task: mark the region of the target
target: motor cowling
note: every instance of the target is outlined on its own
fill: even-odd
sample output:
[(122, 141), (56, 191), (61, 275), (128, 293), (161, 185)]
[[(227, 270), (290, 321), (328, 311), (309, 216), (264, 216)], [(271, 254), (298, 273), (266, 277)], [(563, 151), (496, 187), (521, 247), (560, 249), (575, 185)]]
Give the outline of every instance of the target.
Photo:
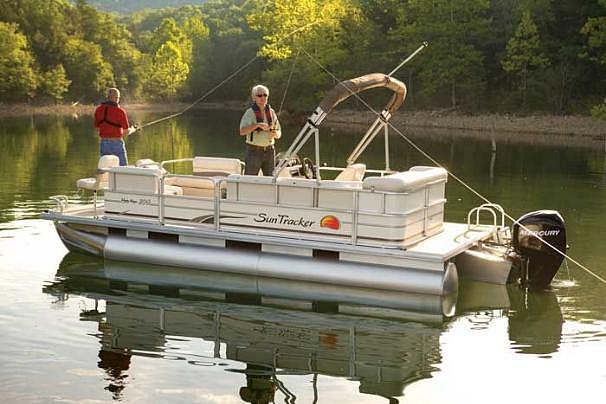
[[(526, 259), (526, 278), (532, 288), (546, 288), (551, 282), (562, 262), (566, 251), (566, 232), (564, 220), (559, 212), (551, 210), (541, 210), (528, 213), (519, 218), (513, 227), (512, 242), (515, 251)], [(549, 245), (542, 241), (546, 241)]]

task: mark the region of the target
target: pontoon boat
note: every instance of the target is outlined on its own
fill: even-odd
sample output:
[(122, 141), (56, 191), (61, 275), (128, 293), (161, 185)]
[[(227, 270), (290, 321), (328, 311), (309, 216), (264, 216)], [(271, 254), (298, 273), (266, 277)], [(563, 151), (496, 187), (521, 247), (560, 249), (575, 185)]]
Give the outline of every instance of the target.
[[(526, 282), (539, 287), (548, 286), (560, 265), (566, 245), (564, 222), (556, 211), (533, 212), (519, 219), (511, 229), (505, 225), (505, 213), (499, 205), (486, 204), (470, 210), (467, 223), (444, 223), (445, 189), (448, 172), (442, 167), (417, 166), (398, 173), (390, 169), (388, 131), (390, 118), (405, 100), (406, 88), (402, 82), (385, 74), (374, 73), (339, 83), (318, 106), (277, 164), (271, 176), (243, 175), (243, 162), (235, 158), (201, 156), (157, 163), (143, 159), (135, 166), (118, 167), (115, 156), (101, 157), (97, 177), (78, 180), (78, 188), (91, 190), (94, 196), (92, 205), (70, 204), (65, 196), (54, 196), (58, 206), (41, 216), (55, 222), (58, 233), (68, 249), (93, 254), (107, 259), (185, 267), (300, 281), (304, 284), (328, 284), (441, 296), (456, 293), (459, 275), (492, 283)], [(380, 87), (391, 90), (394, 94), (347, 159), (346, 167), (323, 167), (320, 163), (320, 124), (336, 105), (361, 91)], [(381, 131), (385, 136), (385, 166), (374, 170), (357, 161), (365, 149)], [(187, 175), (172, 173), (167, 168), (176, 162), (191, 162), (191, 173)], [(315, 141), (315, 160), (296, 157), (311, 138)], [(96, 200), (98, 192), (103, 192), (103, 201)], [(545, 245), (541, 240), (546, 240), (559, 251)]]

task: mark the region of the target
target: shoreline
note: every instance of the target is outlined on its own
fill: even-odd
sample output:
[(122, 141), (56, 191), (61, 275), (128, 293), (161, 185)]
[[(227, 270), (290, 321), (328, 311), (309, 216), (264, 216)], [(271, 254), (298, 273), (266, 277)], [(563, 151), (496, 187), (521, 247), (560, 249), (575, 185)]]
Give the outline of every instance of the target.
[[(469, 136), (492, 137), (515, 137), (520, 139), (526, 135), (539, 136), (546, 135), (587, 141), (591, 140), (603, 143), (606, 138), (606, 120), (585, 116), (572, 115), (568, 116), (542, 115), (519, 116), (504, 114), (491, 114), (469, 115), (459, 113), (434, 111), (420, 111), (416, 112), (400, 111), (394, 114), (391, 121), (397, 128), (418, 129), (428, 129), (432, 131), (446, 131), (454, 135), (461, 133)], [(91, 115), (96, 106), (89, 104), (63, 104), (40, 106), (34, 106), (26, 104), (0, 104), (0, 119), (6, 118), (35, 115), (57, 115), (68, 116)], [(331, 113), (325, 123), (338, 128), (356, 127), (369, 124), (374, 120), (374, 114), (366, 111), (339, 110)], [(124, 104), (126, 110), (152, 112), (180, 112), (192, 104), (185, 103), (155, 104), (142, 103)], [(223, 102), (221, 103), (206, 103), (202, 105), (195, 105), (193, 109), (201, 110), (211, 109), (240, 110), (246, 107), (243, 102)], [(292, 121), (304, 119), (304, 115), (296, 115)]]
[[(454, 113), (443, 114), (435, 111), (420, 111), (416, 112), (400, 112), (393, 115), (391, 122), (397, 127), (438, 129), (495, 133), (509, 133), (547, 135), (599, 137), (603, 139), (606, 134), (606, 121), (594, 117), (573, 115), (566, 116), (544, 115), (532, 115), (524, 116), (493, 114), (469, 115)], [(346, 111), (339, 111), (327, 119), (327, 123), (338, 125), (347, 124), (368, 125), (376, 118), (371, 112)]]

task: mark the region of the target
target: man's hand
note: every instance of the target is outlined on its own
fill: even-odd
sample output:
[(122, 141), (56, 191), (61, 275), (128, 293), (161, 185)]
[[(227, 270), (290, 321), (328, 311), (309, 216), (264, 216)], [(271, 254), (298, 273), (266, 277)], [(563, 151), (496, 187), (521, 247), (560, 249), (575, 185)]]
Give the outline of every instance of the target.
[(263, 131), (267, 131), (271, 128), (270, 127), (267, 123), (258, 123), (257, 126), (257, 128), (261, 129)]
[(127, 135), (131, 135), (132, 134), (135, 132), (136, 132), (137, 128), (134, 126), (130, 126), (127, 131)]

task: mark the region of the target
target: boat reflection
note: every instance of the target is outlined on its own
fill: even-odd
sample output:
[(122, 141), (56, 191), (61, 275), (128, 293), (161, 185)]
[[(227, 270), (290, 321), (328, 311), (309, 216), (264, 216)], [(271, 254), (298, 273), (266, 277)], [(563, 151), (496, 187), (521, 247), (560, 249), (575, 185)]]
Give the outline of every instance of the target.
[(508, 335), (512, 349), (521, 354), (547, 355), (555, 352), (559, 349), (564, 319), (555, 291), (551, 289), (532, 291), (523, 290), (516, 285), (494, 285), (480, 282), (464, 281), (460, 287), (459, 298), (457, 310), (458, 315), (472, 317), (476, 314), (489, 312), (489, 316), (501, 317), (506, 315), (508, 322)]
[(547, 355), (558, 351), (561, 341), (562, 327), (564, 320), (556, 295), (553, 290), (531, 292), (524, 296), (514, 295), (512, 301), (512, 310), (509, 314), (509, 338), (513, 347), (518, 353), (529, 354)]
[[(359, 381), (359, 392), (391, 398), (402, 395), (405, 386), (413, 381), (428, 377), (440, 362), (439, 339), (442, 329), (441, 301), (435, 302), (427, 307), (438, 307), (438, 312), (415, 313), (396, 308), (396, 299), (387, 296), (388, 307), (336, 303), (337, 296), (353, 293), (351, 289), (338, 290), (334, 288), (308, 291), (304, 300), (306, 285), (290, 283), (263, 284), (264, 280), (232, 276), (228, 280), (224, 274), (102, 261), (72, 253), (67, 255), (57, 273), (57, 281), (45, 287), (45, 292), (63, 299), (68, 295), (80, 295), (93, 299), (101, 304), (81, 313), (81, 320), (98, 322), (100, 345), (98, 365), (106, 370), (109, 391), (118, 399), (125, 384), (124, 376), (130, 365), (131, 355), (170, 357), (180, 355), (194, 365), (201, 361), (207, 364), (227, 359), (246, 364), (243, 386), (235, 390), (245, 402), (271, 402), (277, 390), (288, 397), (288, 388), (280, 383), (280, 375), (329, 375)], [(169, 346), (173, 337), (198, 338), (214, 343), (213, 357), (172, 352)], [(367, 302), (375, 298), (368, 290), (360, 290), (359, 300)], [(276, 292), (272, 295), (252, 293), (253, 288)], [(426, 322), (408, 321), (409, 317), (422, 318)], [(293, 298), (286, 299), (286, 291), (292, 291)]]
[[(280, 380), (282, 375), (309, 375), (313, 376), (314, 402), (318, 399), (316, 381), (319, 374), (358, 380), (360, 392), (385, 397), (394, 403), (409, 383), (429, 377), (441, 360), (439, 339), (444, 327), (444, 307), (454, 307), (454, 302), (432, 301), (427, 297), (375, 295), (370, 290), (306, 285), (297, 282), (263, 279), (184, 269), (118, 263), (70, 253), (62, 261), (54, 283), (45, 286), (44, 291), (63, 299), (70, 295), (80, 295), (94, 300), (95, 307), (81, 312), (80, 320), (98, 322), (100, 348), (98, 366), (106, 371), (107, 389), (119, 400), (126, 385), (132, 354), (174, 359), (175, 355), (193, 365), (214, 365), (226, 359), (246, 364), (245, 369), (224, 368), (244, 375), (242, 386), (234, 389), (245, 402), (258, 403), (273, 402), (278, 391), (287, 398), (292, 394)], [(467, 315), (475, 310), (500, 310), (506, 315), (510, 310), (510, 339), (524, 344), (523, 352), (548, 351), (547, 346), (534, 344), (537, 339), (554, 341), (551, 349), (557, 349), (556, 329), (543, 324), (534, 329), (523, 324), (534, 319), (530, 311), (511, 310), (522, 303), (504, 285), (495, 289), (479, 287), (475, 294), (471, 286), (461, 290), (458, 312)], [(171, 349), (171, 342), (175, 337), (199, 339), (212, 343), (212, 353), (185, 353)], [(554, 335), (540, 337), (535, 333), (545, 331)], [(380, 301), (384, 297), (383, 305), (373, 304)], [(558, 316), (547, 316), (548, 321)]]

